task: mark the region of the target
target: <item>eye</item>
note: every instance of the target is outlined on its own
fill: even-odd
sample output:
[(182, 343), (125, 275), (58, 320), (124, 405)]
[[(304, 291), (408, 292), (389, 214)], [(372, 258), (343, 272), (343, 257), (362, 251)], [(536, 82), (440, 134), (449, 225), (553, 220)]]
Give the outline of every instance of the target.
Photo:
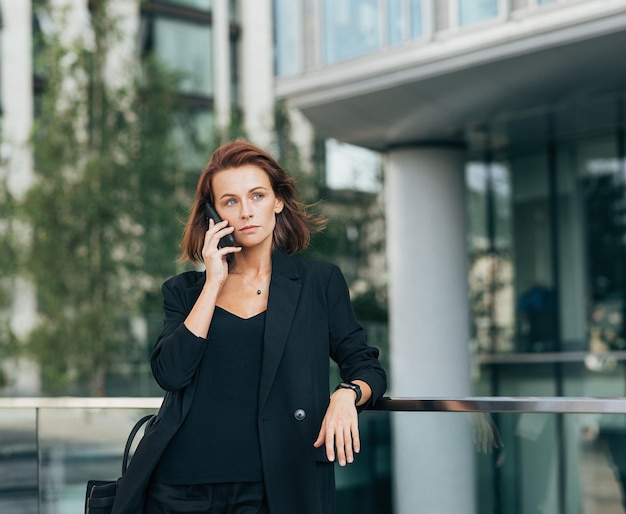
[(226, 206), (233, 205), (237, 202), (236, 201), (234, 198), (231, 198), (226, 201), (224, 205)]
[(253, 195), (253, 199), (258, 200), (263, 199), (265, 195), (262, 193), (256, 193)]

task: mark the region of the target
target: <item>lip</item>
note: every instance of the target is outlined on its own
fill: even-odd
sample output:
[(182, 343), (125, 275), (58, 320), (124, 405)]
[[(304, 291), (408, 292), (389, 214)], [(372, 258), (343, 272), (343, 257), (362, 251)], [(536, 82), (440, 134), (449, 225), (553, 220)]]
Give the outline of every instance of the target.
[(249, 225), (244, 227), (243, 227), (239, 230), (242, 232), (246, 232), (254, 230), (260, 227), (256, 225)]

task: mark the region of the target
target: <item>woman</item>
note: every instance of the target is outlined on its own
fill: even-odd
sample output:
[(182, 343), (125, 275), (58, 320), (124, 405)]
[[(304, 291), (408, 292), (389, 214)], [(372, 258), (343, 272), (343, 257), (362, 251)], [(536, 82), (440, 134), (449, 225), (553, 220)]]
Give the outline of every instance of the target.
[[(356, 322), (345, 281), (337, 266), (294, 258), (290, 255), (307, 248), (311, 230), (319, 229), (323, 223), (309, 215), (297, 201), (294, 181), (269, 154), (245, 141), (234, 141), (217, 148), (199, 179), (195, 199), (182, 242), (183, 259), (205, 264), (205, 272), (187, 271), (168, 280), (163, 286), (165, 320), (151, 359), (154, 378), (167, 393), (159, 413), (150, 424), (119, 487), (113, 512), (117, 514), (145, 512), (150, 514), (198, 512), (213, 513), (325, 514), (334, 512), (334, 460), (342, 466), (352, 462), (360, 449), (357, 411), (375, 402), (386, 390), (386, 376), (377, 359), (379, 351), (367, 346), (365, 332)], [(343, 381), (329, 397), (328, 356), (338, 363)], [(211, 201), (223, 221), (205, 220), (204, 203)], [(236, 244), (226, 247), (219, 242), (231, 233)]]

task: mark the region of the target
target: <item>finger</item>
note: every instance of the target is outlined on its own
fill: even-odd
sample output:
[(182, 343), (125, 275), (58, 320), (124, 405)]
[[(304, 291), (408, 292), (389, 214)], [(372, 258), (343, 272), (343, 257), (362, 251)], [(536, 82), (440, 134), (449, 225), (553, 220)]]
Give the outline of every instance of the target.
[(317, 448), (321, 447), (323, 443), (324, 445), (325, 439), (325, 433), (323, 425), (318, 435), (318, 436), (313, 445)]
[(335, 443), (337, 455), (337, 460), (340, 466), (346, 466), (346, 461), (345, 440), (343, 427), (339, 426), (336, 430), (335, 439)]
[(336, 458), (335, 451), (335, 440), (334, 435), (332, 430), (326, 430), (325, 443), (326, 451), (326, 455), (329, 461), (333, 462)]
[(360, 453), (361, 448), (360, 435), (358, 427), (358, 425), (354, 425), (352, 429), (352, 446), (353, 448), (355, 453)]
[(347, 463), (354, 463), (354, 443), (350, 427), (346, 427), (345, 431), (344, 442), (344, 448), (345, 456)]

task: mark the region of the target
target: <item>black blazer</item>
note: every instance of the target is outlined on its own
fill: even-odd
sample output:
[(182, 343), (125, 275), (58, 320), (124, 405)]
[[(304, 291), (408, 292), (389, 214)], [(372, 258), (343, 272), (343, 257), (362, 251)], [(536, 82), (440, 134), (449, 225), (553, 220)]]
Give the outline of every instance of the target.
[[(386, 375), (378, 361), (378, 350), (367, 345), (365, 331), (356, 321), (345, 280), (338, 267), (331, 264), (309, 261), (274, 252), (267, 310), (257, 419), (264, 479), (269, 508), (271, 514), (330, 514), (335, 512), (334, 466), (326, 459), (324, 447), (315, 450), (313, 446), (329, 403), (329, 357), (338, 363), (343, 381), (362, 379), (372, 388), (372, 405), (386, 390)], [(120, 482), (113, 510), (114, 514), (136, 514), (142, 512), (143, 494), (161, 454), (184, 420), (195, 393), (195, 374), (203, 346), (211, 342), (190, 333), (182, 323), (198, 297), (205, 280), (204, 272), (185, 272), (166, 281), (162, 287), (165, 315), (163, 331), (156, 343), (152, 358), (154, 378), (167, 392), (159, 413), (149, 425), (124, 477)]]

